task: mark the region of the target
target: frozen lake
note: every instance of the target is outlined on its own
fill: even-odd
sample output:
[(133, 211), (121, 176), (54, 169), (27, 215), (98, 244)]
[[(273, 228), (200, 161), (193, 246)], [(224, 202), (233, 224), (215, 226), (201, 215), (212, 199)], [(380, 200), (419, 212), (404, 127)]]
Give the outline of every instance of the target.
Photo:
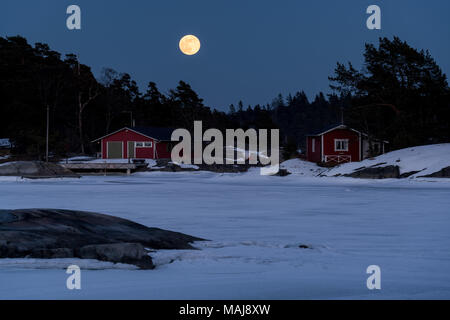
[[(74, 261), (46, 261), (0, 260), (0, 298), (53, 299), (333, 299), (380, 299), (403, 298), (409, 299), (450, 298), (450, 181), (433, 179), (368, 181), (342, 178), (263, 177), (255, 173), (222, 175), (213, 173), (155, 173), (130, 176), (87, 177), (65, 180), (22, 180), (14, 178), (0, 178), (0, 209), (37, 208), (56, 208), (92, 211), (119, 216), (149, 226), (177, 231), (212, 240), (195, 245), (201, 250), (181, 251), (161, 251), (152, 255), (158, 268), (151, 271), (113, 269), (91, 270), (99, 267), (95, 263), (82, 266), (82, 290), (71, 291), (66, 288), (67, 275), (63, 268)], [(369, 291), (366, 286), (366, 268), (370, 265), (381, 266), (382, 290)], [(301, 244), (311, 248), (302, 249)]]

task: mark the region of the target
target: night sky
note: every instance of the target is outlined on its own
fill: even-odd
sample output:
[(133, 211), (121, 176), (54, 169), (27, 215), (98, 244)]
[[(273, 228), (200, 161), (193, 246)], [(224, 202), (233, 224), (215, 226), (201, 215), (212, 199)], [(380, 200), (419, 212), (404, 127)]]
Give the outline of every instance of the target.
[[(227, 111), (229, 105), (243, 99), (245, 105), (269, 103), (279, 93), (286, 95), (303, 89), (311, 99), (320, 91), (329, 92), (328, 76), (332, 74), (337, 61), (353, 61), (357, 67), (361, 66), (364, 43), (377, 41), (378, 37), (397, 35), (414, 47), (429, 50), (445, 73), (450, 74), (450, 0), (421, 1), (415, 0), (376, 1), (354, 0), (337, 1), (229, 0), (132, 0), (126, 1), (86, 0), (0, 0), (0, 36), (23, 35), (30, 43), (41, 42), (48, 43), (52, 49), (62, 53), (79, 53), (81, 62), (92, 67), (95, 75), (99, 76), (103, 67), (110, 67), (120, 72), (128, 72), (144, 91), (148, 81), (155, 81), (163, 92), (175, 87), (180, 79), (191, 84), (208, 106)], [(185, 56), (178, 49), (179, 38), (187, 34), (195, 34), (203, 44), (200, 52), (194, 56)], [(82, 13), (82, 31), (69, 31), (66, 27), (66, 7), (72, 4), (80, 5)], [(380, 5), (382, 12), (382, 30), (367, 30), (366, 25), (366, 8), (373, 4)]]

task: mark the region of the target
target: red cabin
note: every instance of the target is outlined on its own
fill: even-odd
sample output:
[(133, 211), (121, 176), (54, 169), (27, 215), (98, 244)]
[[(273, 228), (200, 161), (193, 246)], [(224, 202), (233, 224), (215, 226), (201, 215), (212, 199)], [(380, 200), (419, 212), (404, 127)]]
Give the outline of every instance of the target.
[(368, 135), (344, 125), (337, 125), (317, 134), (307, 136), (307, 160), (313, 162), (333, 163), (356, 162), (381, 154), (385, 153), (385, 145), (389, 142), (373, 139), (369, 139)]
[(171, 158), (171, 152), (173, 144), (171, 140), (171, 136), (174, 129), (149, 127), (138, 127), (130, 128), (126, 127), (124, 128), (109, 134), (92, 142), (100, 144), (101, 150), (101, 158), (106, 159), (167, 159)]

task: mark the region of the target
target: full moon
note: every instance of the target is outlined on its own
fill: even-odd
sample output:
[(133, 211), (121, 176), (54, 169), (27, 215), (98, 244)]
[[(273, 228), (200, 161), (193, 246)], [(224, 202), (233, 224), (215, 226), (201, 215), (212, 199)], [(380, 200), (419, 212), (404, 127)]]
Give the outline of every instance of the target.
[(199, 51), (201, 46), (200, 41), (196, 36), (192, 35), (186, 35), (181, 39), (179, 43), (179, 47), (182, 53), (186, 55), (195, 55)]

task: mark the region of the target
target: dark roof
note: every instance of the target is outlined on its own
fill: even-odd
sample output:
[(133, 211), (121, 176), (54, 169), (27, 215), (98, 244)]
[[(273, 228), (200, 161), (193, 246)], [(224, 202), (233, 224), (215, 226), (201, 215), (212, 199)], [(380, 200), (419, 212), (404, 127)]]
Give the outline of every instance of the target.
[(128, 128), (130, 127), (125, 127), (110, 133), (104, 136), (92, 141), (92, 142), (96, 142), (119, 132), (127, 129), (154, 139), (161, 141), (171, 141), (171, 136), (173, 132), (176, 129), (170, 128), (148, 127), (136, 127)]
[(321, 135), (333, 129), (341, 127), (351, 130), (358, 131), (356, 130), (351, 128), (345, 125), (339, 124), (335, 124), (328, 126), (316, 131), (316, 132), (307, 135), (310, 136), (316, 136)]
[(130, 129), (147, 136), (162, 141), (170, 141), (171, 139), (172, 134), (175, 129), (171, 128), (150, 127), (132, 127), (134, 128), (130, 128)]
[[(322, 129), (312, 134), (310, 134), (306, 135), (311, 137), (320, 136), (334, 129), (338, 129), (339, 128), (343, 129), (347, 129), (358, 133), (364, 136), (367, 136), (367, 134), (359, 131), (350, 127), (346, 125), (340, 124), (336, 124), (329, 126)], [(376, 141), (381, 141), (385, 143), (389, 143), (389, 141), (386, 141), (378, 139), (372, 139)]]

